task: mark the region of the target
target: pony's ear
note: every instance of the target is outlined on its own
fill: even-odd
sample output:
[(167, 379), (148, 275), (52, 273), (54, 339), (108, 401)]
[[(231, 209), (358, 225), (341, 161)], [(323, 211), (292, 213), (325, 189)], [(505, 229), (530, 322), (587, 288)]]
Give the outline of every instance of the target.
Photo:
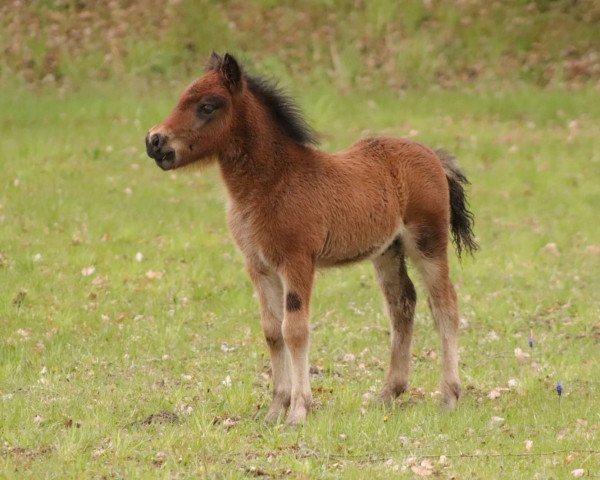
[(232, 92), (237, 92), (241, 88), (242, 80), (242, 72), (240, 67), (238, 63), (234, 57), (230, 54), (226, 53), (224, 57), (220, 68), (223, 75), (228, 86)]
[(215, 52), (213, 51), (206, 62), (204, 71), (206, 72), (213, 71), (219, 71), (220, 68), (223, 60), (222, 57)]

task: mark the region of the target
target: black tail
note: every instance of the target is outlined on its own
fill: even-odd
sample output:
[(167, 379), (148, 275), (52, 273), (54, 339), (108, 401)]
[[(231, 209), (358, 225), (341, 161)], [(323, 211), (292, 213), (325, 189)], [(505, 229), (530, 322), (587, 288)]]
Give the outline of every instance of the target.
[(474, 218), (473, 214), (469, 209), (468, 202), (465, 191), (465, 187), (469, 182), (457, 164), (456, 159), (447, 152), (441, 149), (435, 151), (441, 161), (448, 180), (451, 213), (450, 224), (452, 236), (459, 258), (461, 257), (463, 250), (465, 250), (472, 255), (479, 247), (474, 237), (473, 228)]

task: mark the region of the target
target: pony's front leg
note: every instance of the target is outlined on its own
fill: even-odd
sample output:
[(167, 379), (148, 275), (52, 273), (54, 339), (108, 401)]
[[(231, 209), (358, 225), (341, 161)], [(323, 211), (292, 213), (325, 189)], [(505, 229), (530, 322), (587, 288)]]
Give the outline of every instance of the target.
[(312, 403), (312, 397), (309, 379), (309, 310), (310, 298), (314, 274), (314, 266), (311, 259), (302, 257), (286, 263), (283, 269), (282, 276), (284, 281), (285, 297), (285, 310), (282, 328), (284, 340), (290, 354), (292, 379), (291, 403), (286, 422), (291, 425), (302, 424), (305, 420)]
[(261, 322), (264, 334), (270, 353), (272, 368), (273, 398), (271, 405), (265, 418), (266, 422), (276, 422), (280, 416), (290, 404), (291, 392), (291, 380), (289, 360), (289, 355), (285, 346), (282, 333), (283, 307), (283, 286), (278, 274), (260, 266), (249, 265), (248, 269), (260, 302)]

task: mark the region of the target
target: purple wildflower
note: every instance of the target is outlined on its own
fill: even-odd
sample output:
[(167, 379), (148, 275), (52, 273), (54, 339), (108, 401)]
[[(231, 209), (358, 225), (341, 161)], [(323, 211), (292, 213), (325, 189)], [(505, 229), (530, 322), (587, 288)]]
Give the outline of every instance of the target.
[(562, 393), (562, 386), (560, 381), (558, 381), (556, 385), (556, 391), (559, 397), (561, 397)]
[(530, 333), (530, 335), (528, 339), (528, 344), (530, 348), (533, 348), (533, 332), (531, 328)]

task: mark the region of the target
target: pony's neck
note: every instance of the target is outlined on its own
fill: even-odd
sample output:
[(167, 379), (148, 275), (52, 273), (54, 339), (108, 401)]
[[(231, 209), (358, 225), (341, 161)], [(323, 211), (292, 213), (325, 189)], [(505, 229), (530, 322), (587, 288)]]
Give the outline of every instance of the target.
[(315, 150), (309, 147), (297, 143), (286, 136), (267, 112), (251, 98), (240, 111), (239, 121), (227, 150), (219, 156), (219, 165), (222, 177), (232, 200), (245, 203), (250, 197), (261, 192), (267, 196), (273, 188), (291, 169), (301, 168), (302, 164), (310, 163), (315, 157)]

